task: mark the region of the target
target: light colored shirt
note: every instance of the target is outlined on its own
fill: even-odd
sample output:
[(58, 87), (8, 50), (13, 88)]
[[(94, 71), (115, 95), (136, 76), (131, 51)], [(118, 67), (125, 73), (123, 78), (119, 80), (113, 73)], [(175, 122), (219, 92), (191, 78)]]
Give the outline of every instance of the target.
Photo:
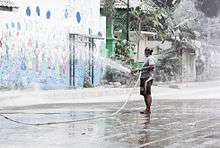
[[(151, 70), (145, 70), (141, 71), (141, 78), (143, 78), (154, 77), (155, 69), (155, 68)], [(146, 67), (150, 65), (154, 65), (155, 67), (155, 60), (153, 56), (151, 55), (148, 57), (147, 57), (145, 62), (143, 66), (144, 67)]]

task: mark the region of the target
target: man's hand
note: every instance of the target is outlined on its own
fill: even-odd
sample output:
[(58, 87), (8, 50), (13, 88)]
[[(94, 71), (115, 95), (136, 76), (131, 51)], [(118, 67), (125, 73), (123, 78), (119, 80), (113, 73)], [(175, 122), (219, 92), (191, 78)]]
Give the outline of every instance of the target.
[(129, 70), (132, 71), (129, 73), (133, 74), (140, 71), (140, 69), (138, 68), (134, 68)]

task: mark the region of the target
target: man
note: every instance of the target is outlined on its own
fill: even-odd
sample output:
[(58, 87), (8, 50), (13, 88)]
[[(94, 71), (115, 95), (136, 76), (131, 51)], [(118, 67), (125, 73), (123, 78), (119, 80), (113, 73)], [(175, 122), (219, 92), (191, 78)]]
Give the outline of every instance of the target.
[(153, 50), (146, 48), (145, 51), (146, 60), (143, 67), (142, 68), (132, 69), (131, 68), (131, 73), (141, 72), (140, 83), (140, 94), (144, 96), (144, 100), (146, 105), (146, 109), (145, 110), (140, 112), (142, 114), (150, 114), (151, 112), (151, 105), (152, 101), (151, 92), (151, 88), (153, 81), (154, 74), (155, 70), (155, 60), (153, 56), (152, 57)]

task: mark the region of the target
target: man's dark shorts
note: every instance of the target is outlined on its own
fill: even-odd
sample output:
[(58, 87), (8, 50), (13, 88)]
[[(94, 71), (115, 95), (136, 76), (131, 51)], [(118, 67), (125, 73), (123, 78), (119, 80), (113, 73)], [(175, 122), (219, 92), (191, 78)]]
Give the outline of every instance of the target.
[(145, 86), (145, 82), (150, 78), (140, 78), (140, 95), (147, 96), (147, 95), (151, 95), (151, 88), (153, 81), (153, 80), (148, 81), (146, 85)]

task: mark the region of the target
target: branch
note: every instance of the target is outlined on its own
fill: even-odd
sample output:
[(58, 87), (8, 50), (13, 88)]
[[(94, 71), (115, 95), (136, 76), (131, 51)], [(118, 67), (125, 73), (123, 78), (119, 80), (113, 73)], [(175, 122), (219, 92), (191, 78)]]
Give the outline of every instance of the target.
[(198, 16), (194, 18), (185, 19), (177, 25), (176, 24), (175, 28), (179, 27), (179, 26), (184, 24), (190, 21), (194, 20), (198, 18)]

